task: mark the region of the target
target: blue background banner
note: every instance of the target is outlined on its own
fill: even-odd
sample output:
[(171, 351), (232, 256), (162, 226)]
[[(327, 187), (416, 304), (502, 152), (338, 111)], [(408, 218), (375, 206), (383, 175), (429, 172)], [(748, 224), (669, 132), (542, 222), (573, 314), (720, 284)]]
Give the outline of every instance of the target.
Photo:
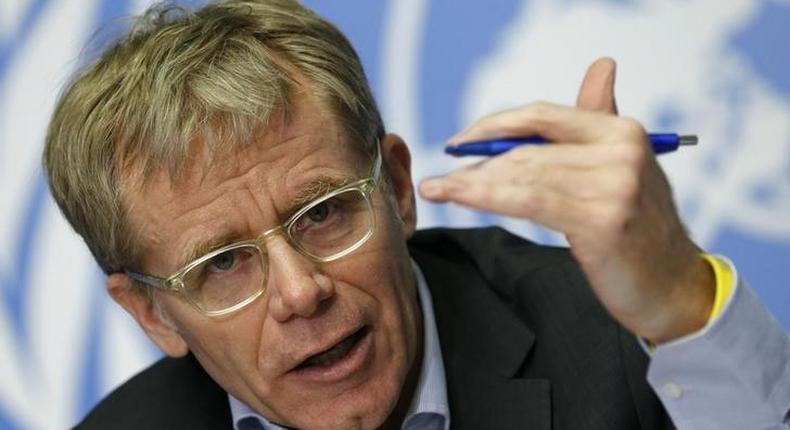
[[(619, 61), (618, 98), (621, 113), (641, 120), (648, 129), (699, 134), (700, 146), (661, 157), (689, 232), (702, 247), (730, 257), (782, 324), (790, 329), (790, 123), (790, 0), (711, 0), (497, 0), (474, 2), (423, 0), (325, 2), (312, 0), (305, 2), (347, 33), (361, 56), (389, 130), (401, 134), (412, 148), (416, 178), (445, 173), (465, 162), (442, 155), (443, 140), (483, 115), (540, 99), (572, 105), (584, 68), (598, 56), (610, 55)], [(102, 276), (83, 244), (58, 213), (41, 175), (40, 156), (45, 129), (59, 91), (72, 73), (129, 25), (127, 17), (141, 12), (150, 2), (143, 0), (13, 0), (0, 3), (0, 327), (0, 429), (63, 428), (74, 424), (107, 392), (160, 355), (136, 326), (105, 294)], [(521, 221), (419, 201), (420, 226), (467, 226), (497, 223), (539, 242), (563, 243), (557, 234)], [(199, 0), (180, 4), (199, 5)]]

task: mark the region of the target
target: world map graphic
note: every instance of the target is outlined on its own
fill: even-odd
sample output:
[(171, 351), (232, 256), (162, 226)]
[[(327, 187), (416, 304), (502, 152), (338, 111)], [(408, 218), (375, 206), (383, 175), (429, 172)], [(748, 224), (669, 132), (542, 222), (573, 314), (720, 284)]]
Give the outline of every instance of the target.
[[(585, 66), (603, 54), (618, 59), (618, 100), (621, 113), (641, 120), (649, 130), (699, 134), (700, 146), (661, 157), (689, 232), (702, 247), (729, 257), (782, 324), (790, 329), (790, 136), (790, 0), (747, 1), (679, 0), (499, 0), (472, 2), (445, 0), (351, 1), (339, 3), (310, 0), (305, 3), (338, 25), (349, 37), (361, 56), (389, 130), (401, 134), (413, 150), (415, 178), (442, 174), (467, 161), (446, 158), (440, 149), (445, 139), (483, 115), (541, 99), (572, 105)], [(74, 70), (97, 53), (101, 46), (129, 24), (122, 17), (141, 12), (149, 2), (142, 0), (22, 0), (0, 3), (0, 178), (3, 184), (0, 229), (0, 429), (61, 428), (72, 426), (107, 392), (160, 355), (135, 325), (109, 300), (103, 288), (103, 278), (81, 241), (72, 233), (48, 195), (39, 160), (45, 128), (58, 92)], [(497, 223), (537, 241), (562, 244), (561, 237), (536, 225), (447, 206), (418, 202), (420, 226), (467, 226)]]

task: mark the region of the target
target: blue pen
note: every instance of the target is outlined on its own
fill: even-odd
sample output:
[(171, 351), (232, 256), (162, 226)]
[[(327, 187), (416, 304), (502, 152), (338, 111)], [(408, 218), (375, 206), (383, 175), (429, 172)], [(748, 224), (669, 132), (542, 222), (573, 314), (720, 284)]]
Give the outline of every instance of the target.
[[(479, 155), (486, 156), (492, 156), (500, 154), (518, 146), (530, 144), (545, 144), (550, 142), (541, 137), (520, 137), (518, 138), (505, 138), (475, 141), (445, 147), (445, 153), (456, 156)], [(675, 151), (681, 146), (694, 145), (698, 144), (698, 137), (695, 135), (680, 135), (672, 133), (650, 133), (649, 138), (652, 147), (655, 154), (660, 154)]]

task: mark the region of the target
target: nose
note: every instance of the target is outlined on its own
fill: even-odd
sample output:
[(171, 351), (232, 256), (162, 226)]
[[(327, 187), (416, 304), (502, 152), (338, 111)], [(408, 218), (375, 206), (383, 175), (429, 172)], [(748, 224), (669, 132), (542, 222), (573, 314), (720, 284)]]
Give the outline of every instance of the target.
[(332, 280), (318, 271), (316, 264), (295, 250), (283, 237), (278, 235), (273, 237), (267, 242), (268, 260), (268, 311), (273, 318), (280, 322), (284, 322), (294, 317), (309, 317), (315, 313), (321, 303), (334, 295), (334, 286)]

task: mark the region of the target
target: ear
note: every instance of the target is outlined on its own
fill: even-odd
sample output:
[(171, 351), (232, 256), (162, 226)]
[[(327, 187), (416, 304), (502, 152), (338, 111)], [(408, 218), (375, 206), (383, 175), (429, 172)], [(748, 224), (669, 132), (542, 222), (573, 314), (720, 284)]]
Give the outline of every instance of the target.
[(399, 216), (403, 223), (403, 230), (405, 237), (410, 238), (415, 231), (417, 221), (415, 195), (411, 174), (411, 156), (408, 147), (400, 136), (393, 134), (387, 134), (381, 141), (382, 156), (387, 167), (394, 196)]
[(188, 350), (187, 344), (170, 321), (165, 320), (161, 310), (157, 309), (153, 301), (135, 289), (134, 281), (124, 274), (116, 273), (109, 276), (106, 284), (109, 295), (133, 317), (146, 333), (149, 338), (167, 355), (173, 357), (181, 357), (187, 354)]

